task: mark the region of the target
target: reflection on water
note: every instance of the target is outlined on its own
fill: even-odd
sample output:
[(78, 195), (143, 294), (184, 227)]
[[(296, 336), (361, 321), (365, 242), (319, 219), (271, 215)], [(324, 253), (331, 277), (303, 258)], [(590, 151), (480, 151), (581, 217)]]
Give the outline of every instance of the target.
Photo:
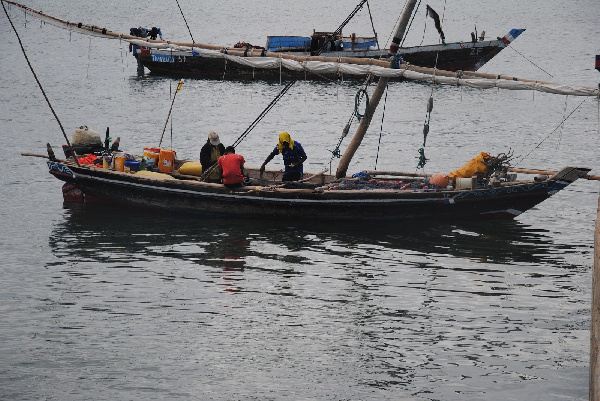
[[(553, 260), (560, 259), (560, 255), (573, 251), (569, 246), (553, 243), (550, 233), (543, 229), (531, 227), (515, 221), (471, 222), (456, 224), (423, 223), (414, 228), (414, 223), (389, 225), (362, 223), (301, 221), (271, 221), (267, 220), (199, 217), (153, 212), (131, 208), (119, 209), (114, 207), (67, 205), (65, 219), (56, 226), (49, 243), (57, 254), (89, 258), (104, 262), (125, 254), (135, 259), (143, 260), (154, 257), (169, 257), (185, 260), (200, 260), (202, 254), (209, 254), (215, 264), (235, 260), (241, 261), (238, 267), (247, 267), (248, 260), (257, 257), (285, 260), (298, 263), (310, 258), (313, 251), (325, 254), (375, 258), (387, 252), (417, 256), (438, 255), (468, 260), (480, 264), (478, 269), (486, 269), (488, 264), (541, 263), (546, 259)], [(306, 255), (290, 256), (306, 250)]]
[[(514, 222), (386, 227), (202, 218), (91, 206), (67, 208), (64, 220), (57, 222), (49, 241), (56, 259), (47, 266), (52, 275), (48, 308), (56, 312), (56, 324), (83, 346), (100, 342), (99, 336), (105, 336), (117, 345), (120, 356), (106, 361), (102, 352), (92, 347), (89, 357), (117, 377), (133, 378), (157, 393), (168, 388), (155, 380), (156, 374), (136, 374), (122, 368), (123, 358), (133, 358), (139, 367), (161, 365), (162, 371), (186, 394), (212, 394), (214, 399), (260, 397), (330, 399), (389, 399), (391, 394), (438, 400), (536, 398), (541, 393), (586, 395), (585, 352), (578, 348), (587, 332), (587, 309), (578, 287), (579, 267), (566, 264), (564, 256), (570, 249), (560, 249), (545, 231)], [(578, 389), (556, 387), (567, 379)], [(58, 329), (51, 326), (44, 336), (52, 336)], [(194, 369), (199, 364), (210, 369)], [(100, 373), (93, 369), (90, 378)], [(232, 393), (240, 385), (241, 393)]]

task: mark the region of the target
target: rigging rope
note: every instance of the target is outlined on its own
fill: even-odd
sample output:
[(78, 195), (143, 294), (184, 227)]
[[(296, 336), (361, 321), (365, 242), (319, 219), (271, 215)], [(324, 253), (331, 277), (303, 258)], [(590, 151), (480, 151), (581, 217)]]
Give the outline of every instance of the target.
[[(434, 66), (433, 71), (433, 77), (430, 98), (428, 99), (426, 117), (424, 124), (423, 131), (423, 146), (418, 150), (419, 154), (419, 161), (416, 169), (420, 169), (424, 168), (428, 159), (425, 156), (426, 140), (429, 132), (430, 126), (431, 112), (433, 108), (435, 87), (436, 80), (435, 80), (437, 69), (437, 65), (439, 57), (439, 49), (436, 53), (436, 57)], [(446, 4), (445, 0), (442, 18), (443, 23), (445, 16)], [(444, 43), (444, 38), (440, 35), (438, 42)]]
[[(390, 33), (385, 43), (385, 48), (389, 48), (389, 44), (392, 37), (394, 33), (395, 29), (393, 29)], [(398, 26), (399, 21), (402, 16), (402, 14), (399, 14), (397, 18), (394, 27)], [(405, 0), (405, 2), (402, 8), (403, 9), (406, 7), (408, 0)]]
[[(360, 122), (365, 115), (368, 115), (369, 111), (369, 96), (366, 90), (366, 87), (360, 89), (359, 90), (355, 96), (355, 104), (354, 115), (358, 118), (356, 119)], [(359, 111), (360, 101), (362, 100), (363, 96), (366, 97), (365, 109), (364, 114), (360, 114)]]
[(588, 98), (584, 98), (584, 100), (573, 110), (571, 112), (567, 117), (563, 119), (555, 129), (538, 143), (533, 149), (524, 156), (516, 163), (515, 167), (517, 166), (526, 158), (536, 149), (540, 147), (544, 141), (550, 137), (554, 132), (556, 132), (565, 121), (570, 118), (570, 117), (587, 99)]
[(367, 0), (367, 7), (369, 14), (370, 19), (374, 35), (375, 35), (377, 46), (378, 50), (380, 50), (379, 42), (377, 36), (375, 29), (371, 12), (369, 4)]
[(355, 8), (351, 13), (337, 29), (330, 35), (326, 39), (321, 47), (316, 53), (317, 56), (321, 54), (325, 50), (331, 39), (334, 39), (337, 35), (341, 33), (343, 29), (350, 21), (362, 8), (364, 4), (368, 0), (362, 0)]
[(241, 143), (245, 138), (266, 115), (292, 86), (296, 81), (296, 80), (289, 82), (270, 103), (249, 126), (236, 140), (233, 144), (234, 148)]
[(423, 31), (422, 39), (419, 45), (420, 46), (422, 45), (424, 40), (425, 34), (427, 27), (427, 20), (428, 20), (427, 16), (428, 16), (426, 12), (425, 17), (425, 21)]
[[(240, 144), (255, 127), (266, 115), (292, 86), (298, 80), (296, 79), (289, 82), (259, 115), (248, 127), (235, 141), (232, 146), (235, 148)], [(203, 172), (199, 179), (201, 181), (205, 181), (208, 176), (217, 168), (218, 164), (216, 162)]]
[(195, 42), (188, 24), (186, 19), (180, 6), (178, 0), (175, 0), (177, 4), (181, 14), (183, 18), (189, 33), (192, 40), (192, 43), (196, 43)]
[[(51, 104), (36, 74), (32, 66), (26, 53), (23, 45), (19, 35), (7, 11), (3, 1), (0, 1), (11, 26), (17, 38), (23, 54), (30, 69), (45, 99), (53, 115), (58, 123), (64, 137), (72, 153), (75, 154), (72, 146), (66, 134), (62, 124)], [(75, 161), (78, 166), (81, 165), (75, 156)]]
[(408, 26), (405, 31), (400, 47), (402, 47), (405, 41), (407, 35), (410, 30), (410, 29), (415, 18), (419, 7), (421, 3), (421, 0), (419, 0), (419, 2), (416, 6), (412, 17)]
[(510, 48), (520, 55), (533, 65), (548, 75), (552, 77), (553, 77), (553, 75), (549, 73), (534, 63), (513, 47), (511, 43), (510, 45), (506, 46)]
[[(343, 140), (349, 132), (351, 125), (352, 121), (356, 116), (359, 121), (361, 120), (358, 116), (358, 108), (355, 104), (355, 108), (350, 117), (346, 125), (343, 130), (342, 134), (334, 150), (330, 151), (332, 154), (330, 161), (330, 170), (331, 168), (331, 163), (334, 158), (340, 158), (341, 154), (339, 149)], [(360, 93), (364, 93), (368, 98), (368, 94), (366, 90), (370, 84), (372, 79), (372, 74), (368, 74), (366, 79), (362, 87), (360, 88), (355, 97), (355, 102)]]
[(384, 100), (384, 104), (381, 122), (380, 128), (380, 132), (379, 137), (377, 150), (375, 163), (374, 170), (377, 170), (377, 166), (380, 147), (383, 129), (383, 124), (385, 116), (385, 112), (386, 108), (388, 91), (389, 87), (389, 81), (387, 86), (386, 84), (386, 92)]
[(565, 96), (565, 102), (563, 114), (563, 123), (561, 123), (560, 127), (560, 131), (559, 138), (557, 146), (557, 151), (560, 147), (560, 143), (561, 143), (564, 126), (565, 114), (566, 116), (568, 100), (568, 96), (569, 95)]

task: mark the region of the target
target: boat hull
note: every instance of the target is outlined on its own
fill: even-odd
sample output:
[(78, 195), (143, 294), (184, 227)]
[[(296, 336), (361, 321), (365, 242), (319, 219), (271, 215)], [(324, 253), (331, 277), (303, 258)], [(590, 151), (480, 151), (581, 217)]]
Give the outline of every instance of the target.
[[(285, 65), (273, 65), (267, 68), (260, 65), (258, 61), (265, 58), (260, 55), (248, 55), (236, 60), (210, 56), (194, 50), (150, 48), (133, 46), (132, 51), (139, 64), (156, 74), (213, 79), (278, 79), (298, 76), (298, 71), (285, 69)], [(476, 71), (489, 61), (525, 30), (513, 29), (509, 34), (496, 40), (451, 43), (446, 44), (400, 48), (398, 52), (404, 61), (414, 65), (450, 71)], [(388, 57), (388, 50), (356, 50), (331, 51), (324, 52), (320, 55), (335, 61), (341, 58), (380, 59)], [(329, 79), (338, 78), (339, 73), (320, 72), (314, 73), (309, 71), (302, 75), (303, 79)], [(309, 58), (314, 55), (310, 52), (294, 51), (286, 51), (279, 54), (282, 54)], [(278, 52), (272, 52), (268, 55), (277, 56)], [(343, 76), (348, 79), (353, 76)], [(227, 53), (226, 48), (221, 51)]]
[(507, 186), (469, 190), (436, 191), (376, 190), (367, 191), (308, 189), (287, 189), (276, 187), (246, 187), (232, 191), (221, 185), (204, 183), (193, 180), (165, 179), (154, 179), (92, 167), (70, 165), (65, 163), (48, 161), (50, 172), (59, 179), (77, 187), (84, 195), (84, 199), (102, 200), (134, 206), (175, 212), (208, 215), (292, 219), (297, 218), (321, 220), (376, 221), (386, 222), (423, 220), (511, 219), (532, 208), (587, 173), (590, 169), (574, 168), (561, 171), (562, 176), (540, 182), (529, 181)]

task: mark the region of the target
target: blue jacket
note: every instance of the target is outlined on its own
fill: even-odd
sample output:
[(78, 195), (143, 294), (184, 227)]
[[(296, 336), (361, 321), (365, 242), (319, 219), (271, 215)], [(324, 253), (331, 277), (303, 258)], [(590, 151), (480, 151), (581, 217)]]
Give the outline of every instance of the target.
[[(303, 173), (303, 164), (297, 165), (294, 167), (290, 167), (290, 164), (299, 162), (302, 159), (307, 157), (305, 152), (302, 146), (298, 141), (294, 141), (293, 149), (288, 148), (282, 151), (282, 155), (284, 163), (285, 169), (285, 173), (296, 172)], [(276, 145), (272, 153), (274, 156), (280, 153), (277, 146)]]

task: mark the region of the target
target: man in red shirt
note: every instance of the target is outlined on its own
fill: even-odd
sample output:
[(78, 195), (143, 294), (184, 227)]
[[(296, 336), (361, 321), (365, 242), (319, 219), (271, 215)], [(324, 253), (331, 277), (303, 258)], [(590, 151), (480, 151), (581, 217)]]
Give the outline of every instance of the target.
[(244, 180), (244, 167), (245, 160), (243, 156), (235, 154), (235, 148), (232, 146), (228, 146), (225, 150), (224, 155), (219, 158), (217, 162), (221, 169), (222, 173), (222, 181), (225, 186), (231, 189), (241, 187)]

